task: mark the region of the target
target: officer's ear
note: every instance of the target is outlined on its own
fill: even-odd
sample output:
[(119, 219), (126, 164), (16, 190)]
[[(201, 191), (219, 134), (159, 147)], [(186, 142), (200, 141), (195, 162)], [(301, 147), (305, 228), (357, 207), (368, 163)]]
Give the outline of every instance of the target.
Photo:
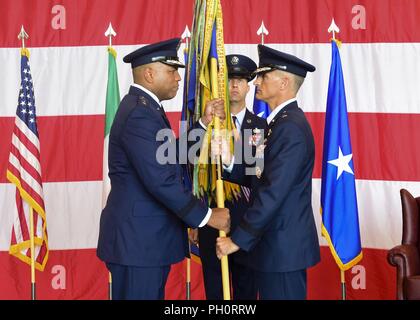
[(280, 88), (283, 90), (290, 86), (291, 82), (291, 78), (287, 76), (284, 76), (284, 74), (281, 78)]
[(144, 68), (144, 72), (143, 74), (145, 79), (147, 83), (153, 83), (154, 79), (155, 71), (151, 66), (147, 66)]
[(288, 83), (288, 78), (286, 77), (282, 77), (281, 80), (281, 85), (280, 85), (282, 90), (283, 90), (287, 87)]

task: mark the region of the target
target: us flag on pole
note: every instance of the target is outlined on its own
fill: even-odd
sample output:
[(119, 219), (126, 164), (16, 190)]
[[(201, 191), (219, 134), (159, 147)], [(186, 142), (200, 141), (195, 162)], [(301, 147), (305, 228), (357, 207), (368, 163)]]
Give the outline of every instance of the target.
[(46, 218), (41, 174), (40, 155), (40, 145), (37, 124), (33, 83), (29, 63), (29, 51), (26, 49), (22, 49), (21, 56), (21, 84), (19, 94), (14, 127), (11, 141), (11, 145), (8, 165), (7, 170), (7, 179), (16, 186), (16, 205), (17, 209), (13, 221), (13, 226), (9, 253), (29, 264), (31, 263), (30, 236), (30, 209), (33, 208), (35, 255), (35, 265), (36, 269), (43, 271), (48, 259), (48, 244)]

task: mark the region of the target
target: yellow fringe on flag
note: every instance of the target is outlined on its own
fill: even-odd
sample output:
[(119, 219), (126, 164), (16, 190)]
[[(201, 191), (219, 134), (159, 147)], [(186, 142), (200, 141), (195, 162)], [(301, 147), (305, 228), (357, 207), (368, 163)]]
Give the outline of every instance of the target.
[(21, 56), (27, 56), (29, 59), (30, 55), (29, 49), (25, 48), (21, 48)]

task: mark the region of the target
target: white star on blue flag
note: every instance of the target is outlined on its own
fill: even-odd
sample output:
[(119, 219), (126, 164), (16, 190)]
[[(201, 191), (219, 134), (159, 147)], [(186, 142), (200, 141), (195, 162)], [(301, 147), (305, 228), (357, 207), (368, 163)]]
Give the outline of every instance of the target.
[(328, 163), (337, 167), (337, 180), (339, 179), (341, 175), (344, 171), (354, 175), (353, 171), (349, 164), (352, 158), (352, 154), (351, 153), (347, 155), (344, 156), (342, 152), (340, 145), (339, 147), (339, 153), (338, 158), (328, 161)]

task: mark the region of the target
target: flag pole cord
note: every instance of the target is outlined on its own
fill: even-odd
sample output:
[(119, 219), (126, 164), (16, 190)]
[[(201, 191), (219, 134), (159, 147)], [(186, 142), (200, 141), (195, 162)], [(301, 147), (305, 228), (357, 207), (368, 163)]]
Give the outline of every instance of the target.
[(34, 228), (33, 213), (33, 209), (34, 208), (30, 207), (30, 217), (29, 215), (30, 223), (30, 244), (31, 264), (31, 300), (36, 300), (36, 292), (35, 273), (35, 254), (34, 233)]
[(342, 270), (340, 270), (341, 276), (341, 286), (342, 300), (346, 300), (346, 289), (345, 276), (345, 272)]

